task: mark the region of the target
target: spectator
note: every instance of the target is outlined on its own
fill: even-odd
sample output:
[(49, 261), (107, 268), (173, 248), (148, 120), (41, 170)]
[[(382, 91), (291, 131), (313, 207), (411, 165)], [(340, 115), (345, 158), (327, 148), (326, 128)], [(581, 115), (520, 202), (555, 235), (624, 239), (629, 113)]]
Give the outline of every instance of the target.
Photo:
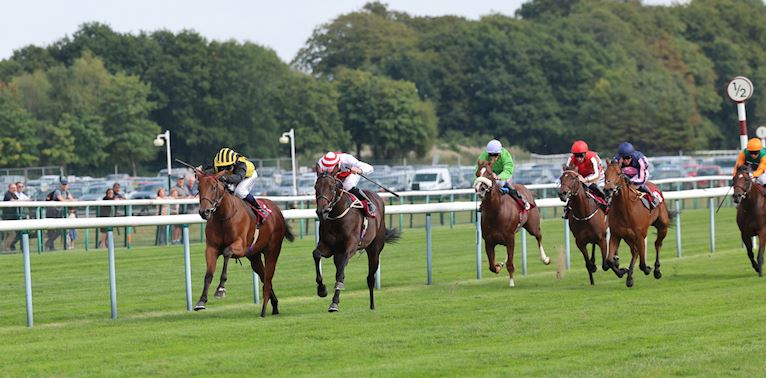
[[(4, 237), (3, 250), (15, 250), (15, 248), (12, 249), (11, 247), (15, 240), (17, 232), (15, 231), (8, 231), (4, 233)], [(8, 191), (5, 193), (3, 201), (18, 201), (17, 191), (17, 187), (14, 183), (8, 184)], [(2, 220), (14, 220), (18, 219), (18, 208), (3, 208), (3, 213)]]
[[(102, 206), (99, 208), (98, 217), (109, 217), (114, 216), (115, 210), (114, 206)], [(101, 234), (100, 239), (98, 243), (97, 248), (106, 248), (107, 228), (100, 228), (99, 230)], [(108, 188), (105, 193), (105, 195), (102, 200), (116, 200), (114, 189)]]
[(121, 190), (121, 186), (119, 182), (115, 182), (112, 187), (114, 200), (123, 200), (127, 198)]
[(184, 183), (185, 179), (185, 176), (181, 175), (180, 175), (177, 179), (176, 185), (172, 188), (171, 189), (171, 197), (172, 195), (172, 191), (173, 189), (177, 191), (177, 198), (189, 198), (190, 196), (189, 191)]
[[(173, 225), (171, 235), (171, 244), (177, 244), (181, 243), (182, 226), (178, 225)], [(173, 187), (170, 191), (170, 199), (177, 199), (182, 198), (179, 193), (177, 187)], [(180, 206), (179, 204), (170, 205), (170, 215), (179, 215)]]
[(194, 175), (188, 175), (187, 178), (186, 188), (188, 193), (190, 197), (195, 197), (198, 195), (198, 191), (195, 184), (196, 180)]
[[(23, 201), (29, 201), (32, 199), (24, 193), (25, 186), (24, 183), (19, 181), (15, 183), (16, 187), (16, 193), (18, 200)], [(28, 219), (29, 215), (28, 208), (18, 208), (18, 219)], [(15, 237), (10, 246), (11, 251), (15, 250), (15, 244), (21, 240), (21, 234), (17, 232)], [(34, 233), (31, 235), (35, 235)]]
[[(157, 226), (155, 242), (155, 245), (167, 245), (167, 230), (168, 226)], [(157, 205), (157, 215), (168, 215), (169, 211), (169, 205)], [(164, 188), (160, 187), (157, 191), (157, 199), (161, 200), (164, 199), (169, 199)]]
[[(63, 202), (74, 201), (73, 197), (68, 190), (68, 180), (65, 178), (60, 178), (60, 187), (52, 193), (51, 200)], [(51, 251), (55, 251), (55, 240), (62, 234), (61, 230), (49, 230), (47, 233), (48, 239), (45, 243), (45, 249)], [(58, 218), (61, 210), (50, 206), (46, 212), (46, 217), (51, 218)]]

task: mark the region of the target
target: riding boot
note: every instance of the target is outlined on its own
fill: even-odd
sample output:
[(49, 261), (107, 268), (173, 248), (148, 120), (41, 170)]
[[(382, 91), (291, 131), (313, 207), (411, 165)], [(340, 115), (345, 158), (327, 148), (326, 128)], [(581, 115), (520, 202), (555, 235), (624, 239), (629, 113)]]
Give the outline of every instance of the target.
[(354, 187), (349, 190), (350, 194), (351, 193), (361, 200), (366, 201), (370, 215), (374, 216), (376, 212), (376, 208), (374, 204), (367, 196), (364, 192), (357, 187)]
[(653, 194), (651, 192), (645, 185), (642, 185), (637, 187), (638, 192), (647, 193), (650, 199), (646, 201), (642, 195), (641, 200), (644, 203), (648, 203), (649, 206), (647, 206), (649, 210), (653, 210), (654, 208), (658, 206), (657, 200)]

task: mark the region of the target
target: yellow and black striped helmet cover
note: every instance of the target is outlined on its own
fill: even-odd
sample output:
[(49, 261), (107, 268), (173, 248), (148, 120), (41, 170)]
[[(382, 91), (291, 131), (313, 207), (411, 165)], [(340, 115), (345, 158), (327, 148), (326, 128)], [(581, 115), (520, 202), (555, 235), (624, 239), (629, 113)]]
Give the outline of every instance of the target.
[(216, 155), (214, 159), (214, 165), (216, 168), (229, 166), (233, 164), (238, 160), (239, 154), (228, 148), (222, 148)]

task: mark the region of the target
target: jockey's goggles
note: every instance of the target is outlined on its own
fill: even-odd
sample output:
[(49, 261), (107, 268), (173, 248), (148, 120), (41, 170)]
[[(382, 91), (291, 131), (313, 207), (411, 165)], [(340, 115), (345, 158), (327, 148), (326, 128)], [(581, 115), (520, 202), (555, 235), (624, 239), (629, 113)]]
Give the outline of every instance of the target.
[(626, 160), (631, 159), (632, 159), (632, 156), (622, 156), (622, 159)]
[(758, 155), (760, 151), (748, 151), (749, 155)]
[(491, 157), (497, 157), (501, 154), (499, 153), (488, 153), (488, 156)]
[(584, 153), (576, 153), (573, 155), (577, 158), (581, 158), (585, 157), (586, 154)]

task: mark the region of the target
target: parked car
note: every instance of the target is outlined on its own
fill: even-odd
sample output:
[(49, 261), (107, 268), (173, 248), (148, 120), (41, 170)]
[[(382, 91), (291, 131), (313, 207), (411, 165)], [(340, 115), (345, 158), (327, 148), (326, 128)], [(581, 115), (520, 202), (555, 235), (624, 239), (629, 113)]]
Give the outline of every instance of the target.
[(513, 183), (526, 185), (537, 184), (546, 184), (555, 183), (558, 178), (558, 175), (554, 175), (550, 169), (544, 168), (524, 167), (520, 167), (514, 171), (513, 179)]
[(452, 179), (449, 170), (446, 168), (424, 168), (416, 170), (413, 180), (412, 186), (412, 190), (437, 190), (452, 189)]
[[(694, 175), (698, 177), (711, 176), (728, 175), (729, 172), (724, 172), (722, 168), (716, 165), (699, 165)], [(728, 180), (713, 180), (712, 185), (716, 187), (728, 186)], [(704, 180), (702, 181), (697, 181), (696, 183), (697, 187), (707, 187), (711, 184), (710, 180)]]

